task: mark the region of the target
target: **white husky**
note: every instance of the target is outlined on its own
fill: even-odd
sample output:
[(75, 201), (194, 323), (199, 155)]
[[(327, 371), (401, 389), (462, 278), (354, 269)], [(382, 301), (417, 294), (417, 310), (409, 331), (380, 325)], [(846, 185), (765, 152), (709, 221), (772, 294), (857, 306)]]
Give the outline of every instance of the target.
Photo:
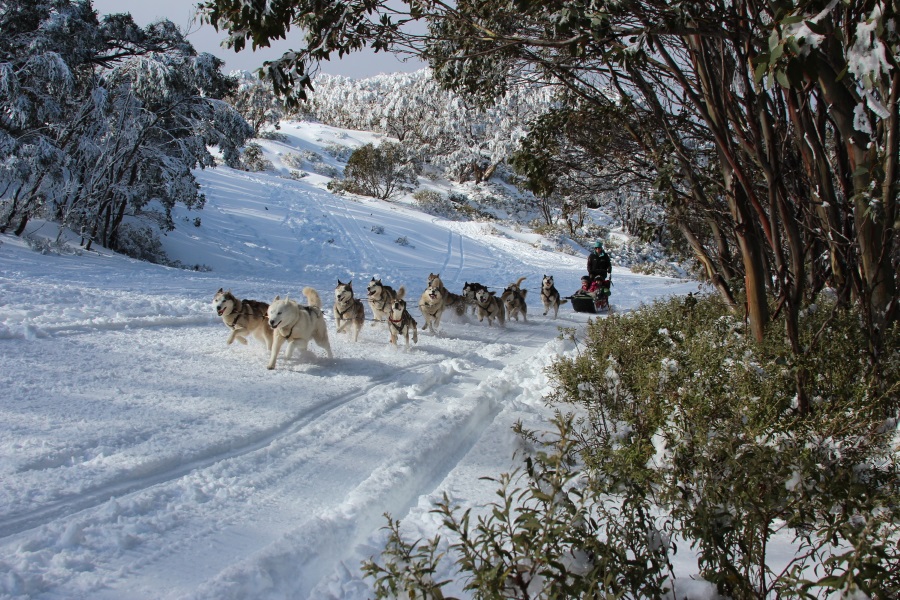
[(422, 330), (424, 331), (430, 328), (433, 334), (437, 335), (437, 331), (440, 326), (441, 318), (445, 307), (444, 298), (441, 287), (429, 286), (420, 297), (418, 306), (425, 320)]
[(328, 337), (325, 319), (321, 309), (321, 300), (317, 292), (312, 287), (305, 287), (302, 291), (306, 297), (308, 306), (301, 306), (297, 302), (286, 297), (282, 299), (277, 295), (267, 310), (269, 323), (274, 331), (274, 340), (271, 354), (267, 369), (275, 369), (277, 356), (284, 341), (290, 342), (286, 358), (290, 358), (293, 352), (295, 344), (299, 344), (301, 350), (306, 351), (310, 340), (314, 341), (325, 350), (329, 358), (333, 357)]

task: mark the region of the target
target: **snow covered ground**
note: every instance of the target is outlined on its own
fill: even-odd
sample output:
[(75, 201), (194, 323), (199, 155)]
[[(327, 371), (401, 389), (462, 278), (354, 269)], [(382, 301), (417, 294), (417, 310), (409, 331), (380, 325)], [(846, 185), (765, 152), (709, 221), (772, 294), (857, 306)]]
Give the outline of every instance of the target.
[[(543, 400), (550, 387), (543, 368), (559, 354), (578, 350), (559, 338), (559, 327), (581, 327), (588, 319), (564, 304), (557, 321), (542, 315), (538, 289), (542, 274), (552, 274), (564, 295), (576, 289), (586, 258), (546, 251), (536, 236), (493, 224), (443, 221), (398, 203), (340, 198), (322, 190), (326, 178), (313, 174), (300, 180), (221, 168), (198, 173), (209, 202), (202, 212), (177, 214), (178, 228), (163, 239), (170, 258), (212, 270), (181, 270), (135, 261), (101, 249), (80, 255), (33, 252), (19, 237), (0, 238), (0, 598), (168, 599), (173, 598), (366, 598), (371, 591), (359, 571), (360, 561), (378, 553), (385, 536), (383, 513), (393, 514), (413, 537), (432, 537), (441, 525), (429, 510), (444, 492), (462, 506), (482, 507), (494, 499), (494, 486), (478, 478), (511, 470), (518, 443), (510, 428), (517, 419), (536, 427), (550, 414)], [(434, 271), (452, 292), (473, 280), (498, 289), (524, 276), (528, 295), (528, 320), (491, 328), (473, 319), (445, 319), (440, 335), (422, 334), (410, 350), (390, 347), (386, 327), (367, 322), (358, 344), (335, 332), (330, 311), (336, 282), (352, 280), (358, 297), (374, 275), (395, 288), (404, 285), (414, 306)], [(313, 286), (323, 296), (335, 358), (329, 360), (316, 347), (268, 372), (264, 344), (226, 346), (227, 331), (210, 304), (219, 286), (241, 297), (269, 301), (277, 294), (300, 298), (303, 286)], [(697, 290), (696, 282), (635, 275), (614, 265), (613, 309), (626, 312), (653, 298)], [(369, 138), (309, 124), (287, 127), (288, 143), (263, 142), (279, 170), (278, 153), (316, 150), (330, 143), (364, 143)], [(33, 224), (26, 233), (55, 239), (56, 226)]]

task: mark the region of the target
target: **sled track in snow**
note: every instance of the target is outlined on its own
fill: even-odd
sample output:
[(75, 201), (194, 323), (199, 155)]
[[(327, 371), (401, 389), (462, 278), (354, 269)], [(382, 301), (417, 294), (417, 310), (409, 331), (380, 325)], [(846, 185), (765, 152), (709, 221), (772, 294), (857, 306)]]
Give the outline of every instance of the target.
[(226, 440), (221, 449), (212, 448), (212, 453), (197, 458), (184, 463), (164, 465), (144, 475), (124, 479), (80, 493), (76, 496), (60, 499), (36, 509), (14, 513), (0, 520), (0, 539), (30, 530), (62, 517), (70, 516), (78, 512), (100, 506), (112, 499), (118, 499), (133, 493), (180, 478), (197, 469), (202, 469), (222, 461), (242, 456), (267, 447), (277, 440), (293, 433), (358, 397), (368, 394), (371, 390), (392, 380), (393, 374), (389, 371), (372, 381), (364, 389), (341, 395), (299, 415), (295, 418), (237, 447), (231, 447), (231, 440)]
[[(464, 242), (463, 236), (450, 230), (448, 232), (447, 256), (441, 268), (440, 274), (449, 281), (458, 281), (464, 270), (465, 265)], [(453, 268), (454, 272), (451, 277), (448, 270), (451, 262), (451, 258), (455, 258), (456, 265)], [(458, 255), (454, 255), (453, 247), (454, 235), (458, 241)]]

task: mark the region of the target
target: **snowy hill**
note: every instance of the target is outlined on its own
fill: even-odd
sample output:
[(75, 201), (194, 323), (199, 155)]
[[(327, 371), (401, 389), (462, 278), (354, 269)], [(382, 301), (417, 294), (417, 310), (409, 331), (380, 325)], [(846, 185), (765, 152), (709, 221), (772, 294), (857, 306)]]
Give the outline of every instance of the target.
[[(510, 470), (518, 443), (510, 428), (517, 419), (537, 428), (550, 414), (543, 399), (550, 387), (543, 369), (558, 354), (578, 351), (572, 342), (558, 339), (559, 327), (580, 328), (588, 319), (564, 304), (556, 321), (542, 315), (538, 287), (543, 274), (553, 274), (563, 295), (574, 290), (585, 267), (585, 256), (555, 253), (533, 233), (494, 223), (452, 222), (421, 213), (407, 203), (337, 197), (326, 191), (327, 173), (292, 179), (286, 155), (310, 156), (322, 172), (342, 165), (328, 148), (366, 143), (376, 136), (310, 124), (285, 124), (286, 142), (260, 141), (276, 172), (250, 173), (222, 167), (197, 173), (208, 201), (204, 211), (176, 213), (177, 229), (162, 239), (169, 258), (202, 268), (195, 271), (158, 266), (99, 251), (78, 254), (34, 253), (20, 237), (0, 236), (0, 516), (0, 598), (366, 598), (371, 590), (359, 571), (360, 560), (377, 553), (384, 540), (385, 511), (400, 519), (411, 537), (432, 537), (440, 526), (430, 507), (445, 493), (461, 505), (479, 509), (493, 500), (493, 485), (478, 478)], [(446, 318), (439, 336), (424, 332), (410, 349), (390, 347), (385, 326), (367, 322), (358, 343), (335, 333), (331, 309), (335, 283), (352, 279), (359, 298), (373, 276), (396, 288), (403, 284), (413, 307), (434, 271), (454, 293), (473, 280), (497, 289), (526, 276), (528, 320), (493, 328), (472, 318)], [(322, 296), (335, 358), (327, 359), (316, 347), (267, 371), (264, 344), (225, 346), (228, 331), (210, 304), (220, 286), (241, 297), (269, 301), (277, 294), (300, 298), (302, 287), (313, 286)], [(612, 305), (625, 312), (653, 298), (697, 290), (696, 282), (633, 274), (614, 264)], [(26, 233), (55, 239), (56, 226), (36, 224)], [(687, 560), (681, 590), (697, 568)]]

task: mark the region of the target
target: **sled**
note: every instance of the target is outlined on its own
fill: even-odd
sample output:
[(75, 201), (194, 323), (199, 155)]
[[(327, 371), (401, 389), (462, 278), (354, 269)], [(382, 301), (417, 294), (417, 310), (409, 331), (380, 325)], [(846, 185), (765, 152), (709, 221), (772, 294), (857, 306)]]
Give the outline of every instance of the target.
[(577, 312), (588, 313), (597, 313), (607, 311), (609, 307), (608, 298), (602, 296), (596, 299), (590, 295), (584, 294), (578, 294), (568, 297), (571, 301), (573, 309)]
[(596, 311), (594, 299), (587, 295), (574, 295), (570, 297), (573, 309), (576, 311), (574, 312), (595, 313)]

